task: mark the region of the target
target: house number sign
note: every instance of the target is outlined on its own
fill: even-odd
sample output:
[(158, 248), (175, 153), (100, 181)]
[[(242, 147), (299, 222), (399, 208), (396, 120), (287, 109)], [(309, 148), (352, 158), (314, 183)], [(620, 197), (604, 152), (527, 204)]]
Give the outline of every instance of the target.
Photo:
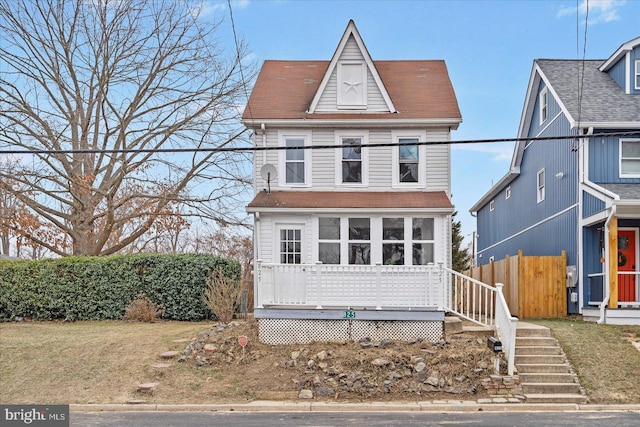
[(343, 318), (350, 319), (356, 318), (356, 312), (353, 310), (345, 310), (343, 314)]

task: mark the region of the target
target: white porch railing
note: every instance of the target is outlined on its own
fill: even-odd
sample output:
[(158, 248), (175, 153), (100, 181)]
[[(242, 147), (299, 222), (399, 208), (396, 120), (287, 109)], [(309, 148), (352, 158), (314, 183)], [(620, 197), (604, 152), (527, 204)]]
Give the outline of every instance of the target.
[(497, 283), (495, 288), (446, 267), (442, 267), (443, 271), (449, 275), (446, 284), (451, 303), (447, 308), (447, 310), (461, 317), (481, 325), (494, 328), (499, 339), (503, 345), (503, 350), (507, 358), (509, 375), (513, 375), (515, 364), (515, 346), (517, 323), (518, 319), (512, 316), (503, 293), (503, 283)]
[(451, 312), (470, 321), (495, 329), (507, 357), (509, 374), (513, 375), (514, 365), (515, 339), (517, 319), (511, 316), (502, 291), (502, 284), (492, 287), (441, 265), (430, 264), (425, 266), (369, 265), (287, 264), (271, 264), (258, 261), (256, 265), (257, 286), (254, 297), (257, 309), (267, 306), (312, 307), (319, 309), (329, 307), (368, 307), (378, 309), (390, 308), (433, 309)]
[[(625, 271), (623, 272), (618, 272), (618, 305), (623, 306), (640, 307), (640, 272)], [(605, 287), (605, 273), (594, 273), (588, 275), (590, 291), (590, 298), (587, 305), (596, 305), (603, 309), (603, 302), (604, 298), (607, 294), (607, 290)]]

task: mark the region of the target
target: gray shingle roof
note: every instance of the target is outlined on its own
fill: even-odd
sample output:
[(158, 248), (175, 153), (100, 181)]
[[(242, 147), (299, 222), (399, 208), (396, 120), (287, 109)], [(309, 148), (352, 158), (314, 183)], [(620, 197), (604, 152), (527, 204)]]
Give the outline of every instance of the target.
[(588, 60), (584, 62), (584, 73), (583, 90), (580, 115), (579, 111), (579, 96), (578, 85), (582, 80), (582, 60), (567, 60), (537, 59), (536, 62), (547, 79), (574, 120), (589, 123), (600, 122), (607, 123), (640, 121), (640, 95), (628, 94), (605, 72), (599, 71), (598, 67), (603, 64), (605, 60)]
[(621, 200), (640, 200), (640, 184), (626, 183), (617, 183), (619, 184), (611, 183), (599, 183), (598, 185), (618, 195)]

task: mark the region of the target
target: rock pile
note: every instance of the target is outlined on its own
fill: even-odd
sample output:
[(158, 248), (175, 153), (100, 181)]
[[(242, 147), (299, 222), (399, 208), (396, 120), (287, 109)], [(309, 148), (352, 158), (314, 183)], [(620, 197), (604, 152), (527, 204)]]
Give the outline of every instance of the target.
[(481, 381), (493, 373), (493, 353), (487, 348), (482, 339), (457, 335), (454, 339), (435, 343), (419, 340), (408, 342), (384, 340), (380, 341), (364, 340), (290, 345), (268, 345), (259, 343), (254, 336), (243, 352), (233, 331), (238, 322), (227, 325), (218, 325), (200, 333), (183, 351), (179, 361), (201, 367), (237, 364), (246, 365), (249, 372), (254, 365), (270, 360), (271, 369), (260, 374), (277, 378), (276, 382), (268, 382), (271, 391), (295, 391), (301, 399), (320, 397), (354, 399), (410, 399), (419, 396), (442, 397), (449, 395), (477, 395), (486, 393)]

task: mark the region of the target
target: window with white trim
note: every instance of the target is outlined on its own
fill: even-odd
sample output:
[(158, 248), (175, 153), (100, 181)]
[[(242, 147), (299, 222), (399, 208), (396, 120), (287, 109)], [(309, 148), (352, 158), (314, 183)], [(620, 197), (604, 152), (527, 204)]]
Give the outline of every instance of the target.
[(368, 144), (368, 131), (354, 131), (344, 132), (340, 131), (335, 133), (336, 143), (342, 147), (336, 150), (337, 163), (336, 166), (337, 173), (336, 180), (336, 184), (342, 186), (365, 186), (368, 182), (368, 151), (360, 146), (363, 144)]
[(383, 218), (382, 233), (382, 250), (383, 256), (382, 263), (386, 265), (405, 265), (405, 247), (404, 218)]
[(491, 200), (489, 205), (490, 211), (494, 211), (495, 209), (495, 200)]
[(542, 124), (547, 120), (548, 116), (548, 91), (546, 87), (540, 92), (539, 101), (539, 112), (540, 124)]
[(393, 177), (392, 183), (394, 187), (423, 187), (426, 183), (426, 149), (424, 145), (418, 145), (417, 143), (426, 141), (426, 132), (404, 131), (392, 131), (392, 141), (398, 144), (398, 147), (393, 149), (393, 165), (392, 169)]
[(537, 172), (537, 202), (539, 203), (545, 200), (545, 170), (543, 169)]
[(635, 84), (635, 89), (640, 90), (640, 60), (636, 59), (638, 60), (635, 60), (635, 76), (634, 80)]
[(337, 92), (337, 107), (341, 109), (365, 109), (367, 102), (367, 68), (365, 62), (355, 61), (340, 61), (337, 67), (337, 81), (338, 85)]
[(311, 151), (303, 148), (311, 144), (311, 132), (301, 131), (303, 132), (278, 132), (279, 141), (279, 145), (288, 149), (281, 150), (279, 154), (280, 167), (279, 168), (279, 184), (283, 186), (311, 186)]
[(325, 264), (340, 264), (341, 245), (340, 238), (340, 217), (319, 217), (319, 241), (318, 260)]
[(349, 226), (348, 237), (348, 258), (349, 264), (371, 264), (371, 231), (370, 218), (349, 218), (348, 221)]
[(425, 265), (434, 262), (434, 218), (412, 218), (412, 265)]
[(285, 264), (301, 264), (301, 252), (302, 248), (301, 237), (301, 229), (295, 228), (297, 229), (280, 229), (280, 263)]
[(505, 199), (509, 199), (511, 196), (511, 187), (507, 187), (505, 191)]
[(640, 139), (620, 139), (620, 177), (640, 177)]

